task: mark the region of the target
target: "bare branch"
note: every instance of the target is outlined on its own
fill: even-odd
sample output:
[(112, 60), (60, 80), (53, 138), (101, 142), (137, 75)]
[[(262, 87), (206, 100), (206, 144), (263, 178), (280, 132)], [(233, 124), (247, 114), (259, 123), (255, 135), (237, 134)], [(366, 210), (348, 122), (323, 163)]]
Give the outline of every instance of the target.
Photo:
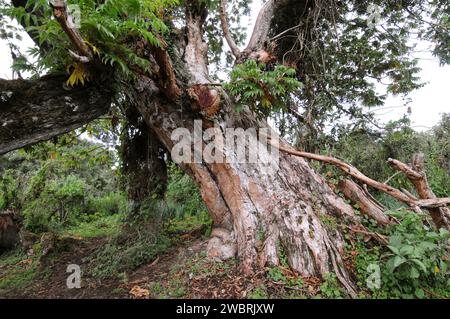
[(403, 172), (409, 179), (413, 180), (417, 180), (422, 178), (422, 175), (414, 170), (409, 166), (395, 159), (389, 158), (388, 161), (388, 163), (400, 172)]
[(241, 53), (232, 36), (230, 32), (228, 23), (227, 18), (226, 8), (227, 2), (226, 0), (220, 0), (220, 16), (221, 24), (224, 35), (225, 38), (233, 54), (236, 58), (237, 59), (240, 57)]
[(87, 63), (89, 62), (89, 58), (85, 56), (81, 56), (71, 50), (69, 50), (69, 54), (76, 60), (83, 63)]
[(428, 182), (424, 166), (424, 154), (415, 154), (412, 159), (412, 167), (397, 160), (389, 158), (388, 163), (399, 172), (403, 172), (414, 186), (422, 200), (421, 203), (427, 205), (421, 207), (427, 207), (434, 222), (437, 228), (446, 227), (444, 228), (450, 229), (450, 211), (446, 206), (445, 199), (437, 199)]
[(415, 209), (419, 207), (425, 208), (432, 207), (438, 207), (450, 205), (450, 198), (430, 199), (423, 200), (413, 199), (401, 191), (386, 184), (374, 180), (366, 176), (353, 166), (333, 157), (298, 151), (294, 149), (276, 145), (271, 143), (271, 145), (278, 148), (279, 150), (288, 154), (313, 160), (324, 162), (335, 166), (341, 169), (347, 174), (372, 187), (380, 191), (384, 192)]
[(358, 204), (362, 212), (377, 221), (381, 225), (386, 225), (391, 222), (388, 217), (384, 213), (384, 208), (376, 201), (366, 194), (365, 190), (364, 190), (358, 185), (350, 179), (344, 179), (339, 182), (338, 186), (340, 190), (344, 193), (345, 197), (349, 199), (354, 203)]

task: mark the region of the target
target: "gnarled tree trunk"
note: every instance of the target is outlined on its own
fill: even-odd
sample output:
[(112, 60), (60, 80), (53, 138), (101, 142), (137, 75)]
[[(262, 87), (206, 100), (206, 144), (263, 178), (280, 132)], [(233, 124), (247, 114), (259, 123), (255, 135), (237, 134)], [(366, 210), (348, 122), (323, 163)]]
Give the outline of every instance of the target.
[[(351, 207), (332, 191), (320, 176), (313, 171), (303, 159), (275, 152), (267, 154), (266, 163), (279, 162), (279, 168), (271, 171), (267, 164), (261, 163), (241, 163), (236, 160), (238, 155), (233, 147), (226, 146), (221, 151), (233, 160), (227, 163), (190, 162), (181, 164), (183, 168), (193, 177), (200, 187), (201, 194), (214, 221), (214, 228), (209, 248), (209, 256), (219, 258), (227, 258), (237, 253), (245, 273), (251, 273), (259, 266), (280, 264), (280, 253), (287, 257), (290, 266), (304, 276), (319, 276), (328, 272), (334, 272), (350, 293), (354, 294), (354, 287), (342, 261), (343, 239), (339, 232), (327, 229), (321, 220), (322, 216), (331, 215), (354, 223), (358, 222)], [(189, 38), (182, 63), (175, 64), (185, 66), (177, 73), (189, 74), (189, 83), (182, 83), (183, 86), (194, 87), (199, 94), (215, 97), (221, 96), (220, 109), (211, 114), (208, 108), (213, 108), (217, 101), (212, 98), (197, 99), (196, 95), (182, 96), (183, 105), (166, 97), (165, 91), (160, 89), (149, 77), (141, 76), (133, 91), (132, 99), (147, 123), (153, 130), (167, 149), (172, 150), (175, 143), (172, 139), (172, 132), (178, 128), (186, 128), (194, 136), (194, 120), (201, 118), (204, 130), (215, 126), (224, 136), (226, 128), (254, 128), (267, 127), (266, 123), (260, 121), (248, 110), (237, 113), (232, 100), (223, 91), (218, 95), (216, 89), (209, 89), (205, 55), (200, 37)], [(193, 19), (187, 26), (192, 29), (188, 34), (200, 34), (201, 21)]]

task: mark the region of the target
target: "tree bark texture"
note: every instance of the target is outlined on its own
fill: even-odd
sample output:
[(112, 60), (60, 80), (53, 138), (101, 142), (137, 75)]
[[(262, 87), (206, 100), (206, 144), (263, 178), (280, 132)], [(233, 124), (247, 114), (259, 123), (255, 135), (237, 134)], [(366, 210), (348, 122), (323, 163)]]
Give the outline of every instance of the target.
[(1, 154), (46, 140), (58, 135), (69, 132), (86, 124), (104, 114), (109, 110), (113, 93), (105, 83), (90, 84), (88, 87), (72, 88), (65, 87), (66, 76), (52, 76), (43, 77), (37, 80), (6, 80), (0, 79), (0, 154)]

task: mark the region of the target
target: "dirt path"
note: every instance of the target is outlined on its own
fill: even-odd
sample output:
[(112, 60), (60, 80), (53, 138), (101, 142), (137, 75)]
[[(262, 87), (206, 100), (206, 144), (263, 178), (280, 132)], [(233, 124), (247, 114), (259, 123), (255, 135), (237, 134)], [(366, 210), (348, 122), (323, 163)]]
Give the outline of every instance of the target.
[[(0, 294), (0, 298), (91, 298), (107, 299), (124, 298), (262, 298), (267, 297), (267, 291), (272, 296), (279, 296), (279, 291), (284, 289), (283, 286), (267, 280), (267, 276), (262, 272), (252, 277), (246, 277), (241, 274), (235, 261), (220, 263), (209, 260), (205, 255), (206, 243), (204, 239), (192, 238), (177, 246), (171, 248), (151, 262), (141, 266), (137, 269), (118, 276), (105, 279), (100, 279), (87, 275), (91, 266), (89, 257), (107, 244), (107, 239), (103, 238), (80, 240), (56, 256), (43, 260), (38, 268), (37, 274), (30, 283), (23, 288), (8, 290), (6, 294)], [(68, 264), (78, 264), (83, 272), (80, 289), (68, 289), (66, 285), (67, 277), (71, 274), (66, 272)], [(319, 280), (312, 278), (306, 280), (305, 290), (301, 292), (292, 290), (293, 294), (297, 292), (302, 296), (313, 295), (317, 292)], [(0, 280), (5, 274), (5, 269), (0, 269)], [(16, 266), (21, 265), (25, 261), (19, 261)]]
[[(30, 284), (23, 288), (10, 290), (6, 295), (0, 297), (5, 298), (122, 298), (174, 298), (181, 297), (186, 298), (243, 297), (243, 289), (234, 287), (240, 284), (239, 277), (231, 278), (232, 268), (227, 264), (218, 264), (207, 260), (202, 254), (206, 246), (206, 241), (198, 239), (173, 248), (150, 263), (142, 266), (132, 272), (127, 273), (125, 278), (116, 278), (99, 279), (82, 275), (81, 289), (68, 289), (66, 285), (67, 277), (71, 274), (66, 272), (68, 264), (78, 264), (82, 271), (90, 267), (87, 257), (107, 243), (107, 239), (99, 238), (100, 239), (81, 240), (66, 251), (62, 252), (56, 257), (43, 260), (38, 268), (37, 275)], [(225, 266), (227, 271), (226, 278), (221, 278), (226, 271), (219, 266)], [(231, 294), (230, 283), (235, 290)]]

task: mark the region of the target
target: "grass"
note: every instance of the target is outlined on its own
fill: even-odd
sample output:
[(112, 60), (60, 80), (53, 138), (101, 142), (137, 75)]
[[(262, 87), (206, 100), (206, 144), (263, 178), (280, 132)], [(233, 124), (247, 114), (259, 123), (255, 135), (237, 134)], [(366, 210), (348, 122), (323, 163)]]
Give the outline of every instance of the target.
[(167, 232), (175, 234), (180, 233), (188, 233), (195, 230), (200, 229), (204, 229), (204, 235), (209, 236), (210, 232), (211, 234), (212, 221), (209, 215), (206, 211), (201, 211), (196, 214), (190, 215), (191, 214), (186, 214), (181, 217), (176, 217), (171, 219), (168, 223), (167, 228)]
[(21, 249), (17, 249), (5, 254), (3, 254), (0, 259), (0, 296), (7, 297), (7, 292), (11, 290), (23, 288), (29, 284), (34, 279), (37, 272), (37, 259), (29, 258)]
[(124, 239), (119, 236), (115, 237), (107, 244), (92, 255), (89, 258), (92, 263), (93, 267), (90, 272), (94, 277), (101, 278), (120, 276), (121, 273), (134, 270), (140, 266), (153, 260), (160, 254), (165, 252), (172, 245), (170, 240), (165, 234), (154, 234), (145, 231), (145, 228), (130, 234)]
[(122, 223), (122, 214), (116, 214), (102, 217), (91, 222), (82, 222), (65, 230), (64, 232), (69, 235), (74, 236), (85, 238), (108, 237), (112, 237), (119, 234)]

